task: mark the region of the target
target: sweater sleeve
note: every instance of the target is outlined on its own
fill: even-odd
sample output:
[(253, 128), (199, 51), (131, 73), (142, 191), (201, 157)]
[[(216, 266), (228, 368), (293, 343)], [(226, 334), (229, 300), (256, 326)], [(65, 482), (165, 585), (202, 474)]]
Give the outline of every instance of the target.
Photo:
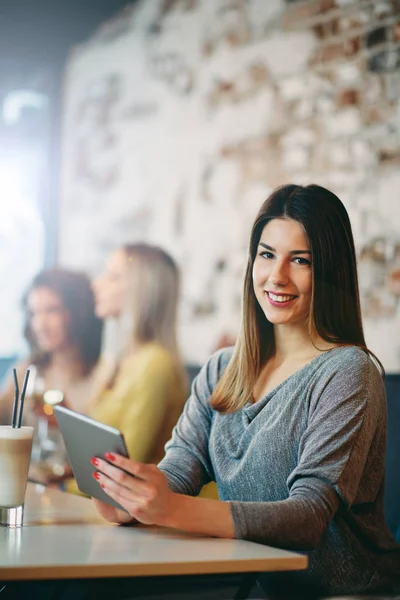
[(317, 547), (339, 507), (345, 510), (354, 502), (369, 454), (373, 449), (373, 440), (377, 429), (382, 421), (382, 403), (384, 392), (381, 378), (369, 359), (365, 358), (355, 364), (350, 361), (339, 370), (325, 379), (310, 405), (308, 424), (300, 443), (297, 466), (287, 479), (288, 499), (275, 502), (231, 502), (231, 513), (234, 521), (236, 537), (287, 548), (310, 550)]
[(166, 457), (159, 463), (159, 467), (166, 475), (171, 489), (175, 492), (194, 496), (198, 495), (203, 485), (215, 479), (208, 448), (213, 412), (208, 403), (213, 390), (221, 374), (221, 370), (228, 362), (227, 353), (219, 351), (211, 357), (201, 370), (192, 385), (191, 395), (185, 405), (184, 410), (173, 432), (171, 440), (166, 444)]

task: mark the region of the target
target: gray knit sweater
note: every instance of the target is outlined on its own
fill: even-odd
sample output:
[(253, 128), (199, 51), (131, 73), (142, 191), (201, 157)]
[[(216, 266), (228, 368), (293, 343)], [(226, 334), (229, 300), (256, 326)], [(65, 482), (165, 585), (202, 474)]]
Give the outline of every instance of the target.
[(400, 582), (400, 550), (385, 523), (383, 511), (386, 405), (384, 386), (378, 371), (366, 353), (355, 347), (339, 347), (320, 355), (288, 378), (255, 404), (249, 404), (234, 413), (222, 414), (211, 409), (207, 401), (232, 355), (232, 348), (217, 352), (205, 365), (193, 384), (191, 396), (166, 448), (166, 455), (159, 466), (166, 473), (171, 489), (178, 493), (197, 495), (203, 484), (215, 479), (222, 500), (230, 502), (236, 537), (283, 548), (303, 551), (309, 555), (309, 569), (301, 574), (286, 575), (298, 584), (314, 585), (327, 594), (362, 593)]

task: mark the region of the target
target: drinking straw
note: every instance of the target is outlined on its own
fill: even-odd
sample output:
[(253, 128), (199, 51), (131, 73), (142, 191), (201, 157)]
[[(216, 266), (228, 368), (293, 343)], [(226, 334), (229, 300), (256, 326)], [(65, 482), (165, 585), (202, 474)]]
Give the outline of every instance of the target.
[(22, 420), (23, 408), (26, 390), (29, 378), (30, 371), (28, 368), (27, 370), (24, 378), (22, 391), (19, 406), (18, 419), (17, 424), (17, 428), (21, 427)]
[(17, 414), (19, 398), (19, 389), (17, 375), (15, 367), (13, 370), (14, 381), (15, 391), (14, 396), (14, 400), (12, 416), (12, 427), (15, 428), (17, 424)]

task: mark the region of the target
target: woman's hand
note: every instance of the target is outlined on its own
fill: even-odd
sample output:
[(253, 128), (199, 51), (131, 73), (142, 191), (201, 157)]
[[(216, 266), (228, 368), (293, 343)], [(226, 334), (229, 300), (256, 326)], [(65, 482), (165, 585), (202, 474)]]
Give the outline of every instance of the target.
[(127, 512), (105, 503), (97, 499), (91, 498), (97, 510), (104, 519), (112, 523), (124, 524), (136, 521)]
[(229, 503), (215, 500), (192, 497), (172, 492), (169, 488), (166, 476), (155, 465), (143, 464), (115, 454), (107, 453), (104, 460), (96, 457), (92, 458), (92, 463), (98, 470), (92, 475), (98, 481), (105, 493), (121, 505), (128, 512), (125, 513), (98, 501), (94, 501), (96, 506), (103, 517), (110, 521), (120, 523), (134, 519), (144, 524), (171, 527), (192, 533), (198, 533), (221, 538), (235, 538), (234, 525)]
[[(169, 489), (167, 480), (164, 474), (154, 465), (139, 463), (117, 454), (107, 453), (104, 460), (94, 457), (91, 463), (98, 469), (93, 475), (107, 495), (120, 504), (128, 512), (127, 518), (124, 522), (135, 519), (144, 524), (169, 526), (176, 503), (176, 495)], [(104, 518), (113, 522), (121, 522), (122, 512), (114, 508), (95, 500), (95, 505)]]

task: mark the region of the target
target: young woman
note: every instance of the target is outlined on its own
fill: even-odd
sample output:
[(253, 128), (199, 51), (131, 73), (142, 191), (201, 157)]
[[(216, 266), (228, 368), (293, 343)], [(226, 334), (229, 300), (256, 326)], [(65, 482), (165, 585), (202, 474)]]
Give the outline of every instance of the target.
[[(52, 410), (53, 403), (60, 402), (78, 412), (88, 412), (90, 404), (104, 384), (103, 371), (99, 360), (102, 335), (102, 321), (95, 315), (93, 294), (89, 278), (83, 273), (58, 268), (40, 272), (31, 283), (24, 300), (25, 318), (25, 335), (29, 348), (29, 356), (17, 366), (20, 383), (28, 366), (31, 372), (24, 413), (25, 421), (37, 427), (32, 456), (30, 477), (45, 483), (57, 480), (69, 471), (63, 443)], [(14, 388), (13, 377), (9, 376), (0, 399), (0, 421), (9, 423), (13, 402)]]
[(184, 368), (178, 352), (176, 334), (176, 322), (179, 291), (179, 271), (173, 259), (163, 249), (145, 244), (133, 244), (114, 251), (111, 255), (102, 275), (93, 282), (97, 315), (107, 320), (108, 325), (114, 326), (114, 337), (115, 368), (114, 373), (90, 414), (96, 419), (119, 429), (123, 432), (130, 456), (139, 462), (158, 463), (164, 455), (164, 447), (181, 413), (186, 397), (186, 380)]
[[(57, 390), (63, 395), (64, 403), (74, 410), (85, 412), (89, 401), (98, 393), (101, 382), (98, 366), (102, 337), (102, 322), (94, 313), (94, 298), (89, 278), (85, 274), (60, 268), (41, 271), (33, 280), (24, 298), (25, 322), (25, 335), (29, 348), (29, 357), (17, 366), (21, 381), (27, 366), (34, 367), (30, 382), (34, 388), (34, 392), (42, 397), (46, 391)], [(3, 415), (10, 412), (14, 393), (12, 376), (7, 381), (0, 402), (1, 411)]]
[[(288, 185), (276, 190), (263, 204), (253, 226), (244, 289), (242, 330), (234, 349), (222, 350), (212, 356), (195, 381), (193, 390), (167, 448), (166, 456), (157, 467), (110, 454), (107, 461), (92, 458), (97, 470), (95, 477), (106, 493), (126, 509), (121, 511), (95, 500), (99, 512), (109, 521), (120, 523), (135, 522), (162, 525), (224, 538), (240, 538), (308, 553), (310, 567), (303, 573), (262, 576), (260, 582), (271, 596), (310, 597), (390, 590), (400, 577), (400, 551), (386, 525), (383, 512), (386, 406), (380, 363), (366, 347), (361, 322), (354, 243), (348, 215), (341, 201), (331, 192), (319, 186)], [(223, 502), (194, 497), (204, 483), (215, 479)]]

